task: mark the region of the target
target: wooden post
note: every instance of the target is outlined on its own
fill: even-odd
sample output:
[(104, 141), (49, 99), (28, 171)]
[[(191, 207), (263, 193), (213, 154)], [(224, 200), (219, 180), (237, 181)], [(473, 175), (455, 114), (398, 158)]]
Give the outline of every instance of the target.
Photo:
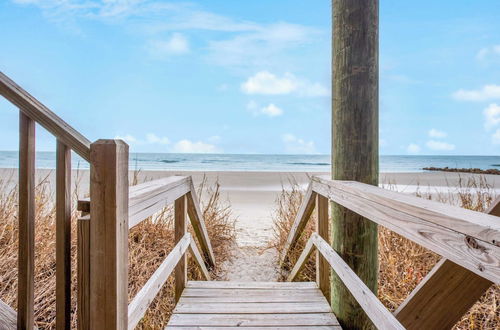
[[(327, 300), (330, 301), (330, 266), (324, 257), (316, 250), (316, 280), (319, 287), (322, 292)], [(318, 194), (317, 197), (317, 219), (316, 230), (319, 236), (325, 240), (326, 242), (330, 242), (329, 235), (329, 223), (328, 210), (329, 204), (327, 198), (323, 196)]]
[(77, 308), (78, 312), (77, 319), (78, 330), (90, 330), (90, 249), (90, 217), (88, 213), (82, 212), (81, 216), (78, 220), (77, 225), (77, 250), (78, 255), (77, 262), (77, 278), (78, 289), (77, 296)]
[[(175, 245), (183, 238), (186, 233), (186, 196), (184, 195), (176, 200), (174, 205), (175, 229)], [(186, 285), (187, 279), (187, 259), (185, 253), (178, 263), (175, 268), (175, 298), (176, 302), (178, 302)]]
[[(333, 96), (332, 171), (332, 178), (338, 180), (352, 180), (375, 185), (378, 185), (378, 0), (333, 0)], [(332, 223), (333, 247), (337, 252), (372, 291), (376, 293), (378, 268), (377, 253), (377, 225), (336, 204), (332, 204)], [(366, 325), (367, 319), (363, 311), (336, 275), (332, 273), (332, 308), (342, 326), (346, 328), (360, 328)]]
[(56, 182), (56, 329), (69, 329), (71, 318), (71, 150), (58, 139), (57, 145)]
[(19, 241), (18, 264), (18, 294), (17, 329), (33, 329), (34, 325), (34, 256), (35, 204), (35, 122), (20, 111), (19, 142)]
[(128, 299), (128, 228), (128, 145), (120, 140), (99, 140), (91, 145), (90, 197), (91, 201), (90, 220), (90, 329), (126, 329), (128, 325), (127, 315)]

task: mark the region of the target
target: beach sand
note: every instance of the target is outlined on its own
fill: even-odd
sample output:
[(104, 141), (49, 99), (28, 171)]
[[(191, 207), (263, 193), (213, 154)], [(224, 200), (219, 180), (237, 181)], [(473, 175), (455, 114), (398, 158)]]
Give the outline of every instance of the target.
[[(328, 175), (328, 173), (280, 172), (239, 172), (233, 171), (219, 172), (169, 171), (140, 171), (139, 176), (139, 182), (174, 175), (191, 175), (196, 187), (206, 178), (208, 184), (220, 183), (222, 199), (231, 205), (234, 214), (237, 218), (236, 225), (238, 247), (234, 251), (234, 258), (224, 266), (227, 280), (258, 281), (271, 281), (276, 279), (278, 275), (276, 265), (277, 252), (267, 247), (273, 235), (273, 215), (276, 199), (282, 188), (290, 187), (290, 182), (295, 182), (305, 188), (311, 175)], [(380, 184), (405, 193), (414, 193), (417, 189), (422, 192), (446, 192), (472, 177), (478, 179), (480, 175), (472, 174), (441, 172), (424, 172), (420, 173), (380, 173)], [(82, 197), (88, 193), (89, 174), (88, 170), (73, 171), (73, 185), (77, 182), (79, 193)], [(8, 187), (13, 187), (17, 182), (17, 169), (0, 169), (0, 178), (3, 178)], [(500, 176), (492, 175), (481, 175), (496, 192), (500, 194)], [(54, 188), (55, 171), (39, 169), (36, 174), (37, 181), (46, 177)]]

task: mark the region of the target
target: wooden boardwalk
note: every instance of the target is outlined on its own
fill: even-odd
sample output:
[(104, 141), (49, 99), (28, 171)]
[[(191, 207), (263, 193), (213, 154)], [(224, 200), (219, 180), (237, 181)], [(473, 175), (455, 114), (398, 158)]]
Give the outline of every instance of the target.
[(233, 282), (211, 281), (189, 281), (186, 286), (169, 322), (166, 329), (172, 329), (239, 328), (266, 328), (281, 329), (298, 328), (329, 329), (341, 329), (340, 325), (332, 312), (329, 304), (315, 282)]

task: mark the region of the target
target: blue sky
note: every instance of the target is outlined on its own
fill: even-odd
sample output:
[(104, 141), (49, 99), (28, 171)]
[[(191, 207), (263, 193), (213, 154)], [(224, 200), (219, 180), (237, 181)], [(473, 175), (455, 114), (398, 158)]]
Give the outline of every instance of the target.
[[(308, 153), (330, 153), (331, 4), (329, 0), (300, 1), (296, 0), (250, 1), (211, 0), (207, 1), (110, 0), (0, 0), (0, 70), (8, 75), (90, 139), (122, 137), (136, 152)], [(500, 0), (410, 1), (380, 0), (380, 154), (444, 154), (499, 155), (500, 149)], [(0, 150), (16, 150), (18, 113), (3, 98), (0, 102)], [(39, 129), (38, 150), (54, 150), (54, 138)]]

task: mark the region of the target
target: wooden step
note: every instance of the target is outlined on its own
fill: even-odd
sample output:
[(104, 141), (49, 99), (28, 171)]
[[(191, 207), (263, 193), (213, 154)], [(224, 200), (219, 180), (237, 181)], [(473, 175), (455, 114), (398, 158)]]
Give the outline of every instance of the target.
[(314, 282), (235, 282), (213, 281), (189, 281), (171, 317), (166, 329), (230, 329), (234, 328), (257, 329), (265, 328), (270, 329), (310, 328), (315, 329), (341, 329), (327, 301)]

